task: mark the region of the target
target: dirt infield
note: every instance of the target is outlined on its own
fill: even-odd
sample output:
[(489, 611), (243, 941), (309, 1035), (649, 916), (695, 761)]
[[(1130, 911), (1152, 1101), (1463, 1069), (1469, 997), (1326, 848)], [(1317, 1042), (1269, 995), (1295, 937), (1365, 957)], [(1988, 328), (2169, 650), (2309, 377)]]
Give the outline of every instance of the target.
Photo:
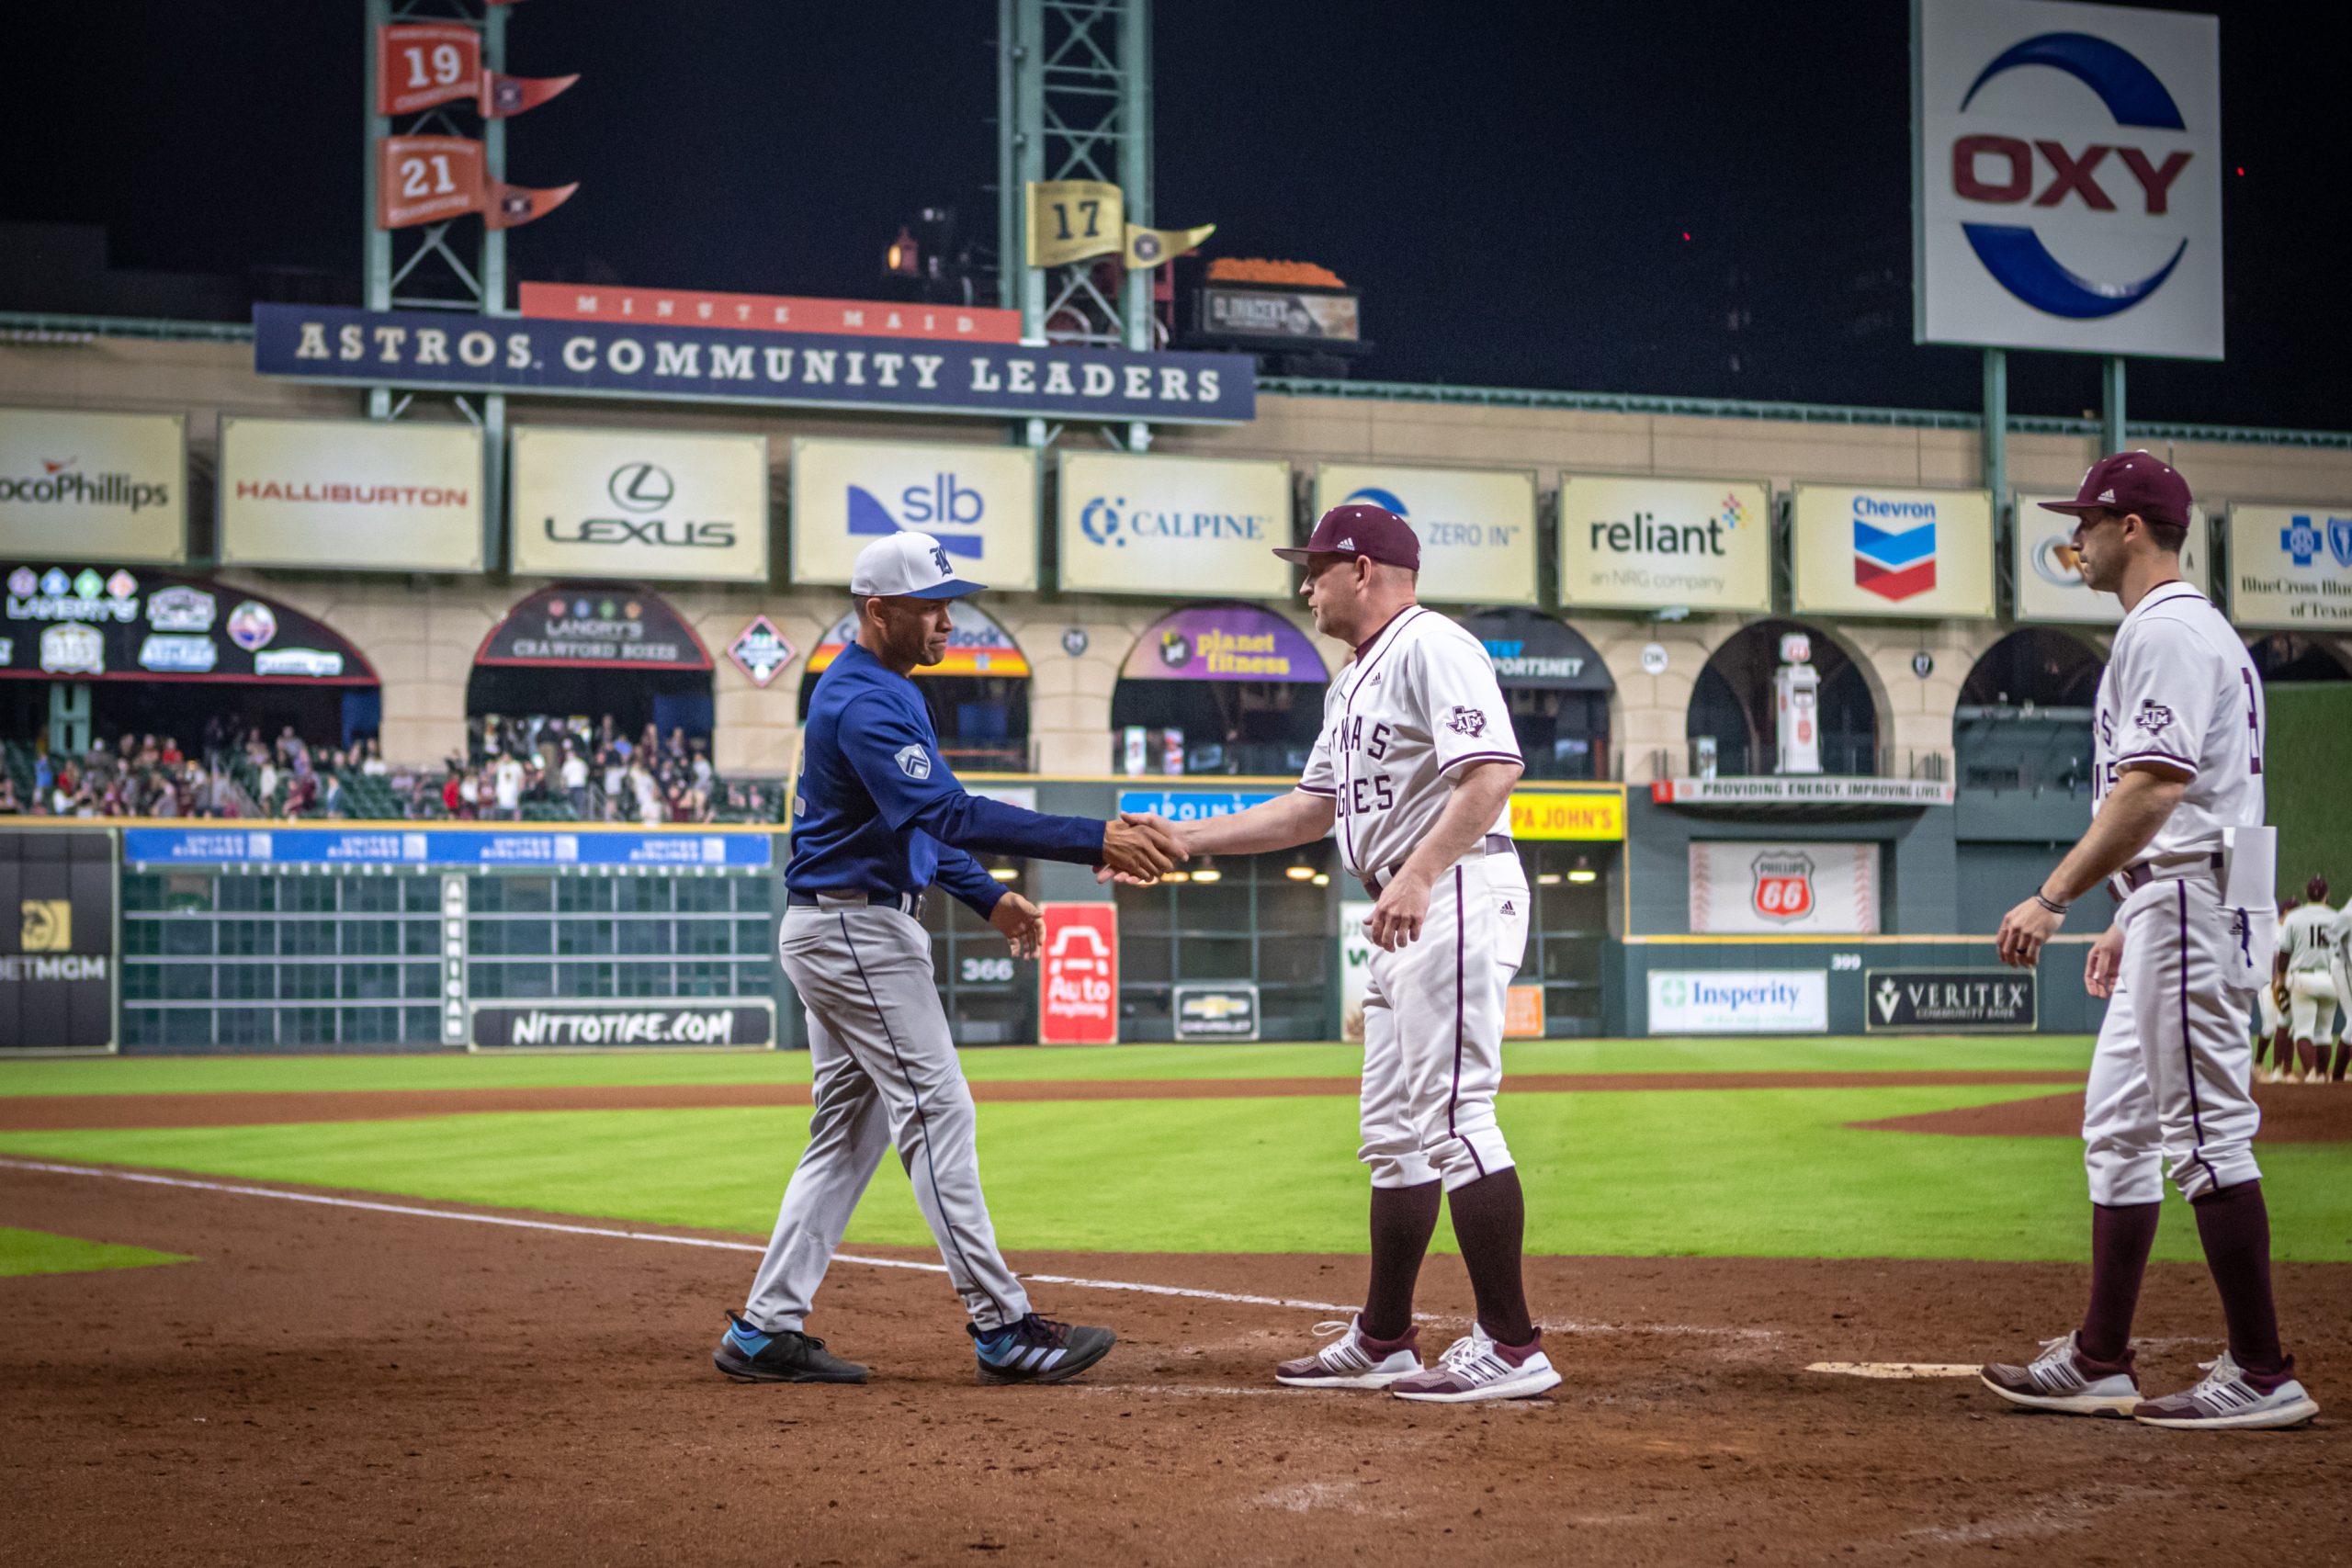
[[(1865, 1129), (1957, 1135), (2057, 1137), (2079, 1137), (2084, 1102), (2079, 1092), (1854, 1123)], [(2352, 1142), (2352, 1087), (2312, 1085), (2256, 1086), (2256, 1097), (2263, 1113), (2257, 1145)]]
[[(1372, 1395), (1279, 1391), (1264, 1381), (1270, 1361), (1310, 1343), (1315, 1312), (1052, 1287), (1043, 1305), (1120, 1328), (1123, 1346), (1084, 1382), (1057, 1389), (978, 1389), (950, 1292), (936, 1274), (837, 1264), (813, 1328), (878, 1370), (866, 1388), (736, 1387), (712, 1373), (707, 1353), (752, 1265), (750, 1254), (539, 1233), (0, 1168), (0, 1223), (196, 1254), (181, 1266), (0, 1281), (0, 1478), (12, 1563), (848, 1563), (978, 1561), (1067, 1563), (1790, 1562), (2211, 1562), (2339, 1561), (2352, 1534), (2352, 1427), (2327, 1420), (2301, 1433), (2211, 1437), (2010, 1413), (1969, 1382), (1873, 1382), (1804, 1372), (1813, 1360), (1963, 1361), (2026, 1351), (2076, 1313), (2082, 1271), (2066, 1266), (1677, 1259), (1535, 1259), (1532, 1278), (1567, 1382), (1552, 1400), (1502, 1407), (1416, 1408)], [(1018, 1255), (1026, 1269), (1346, 1302), (1360, 1285), (1360, 1258)], [(2278, 1292), (2302, 1371), (2324, 1404), (2352, 1397), (2352, 1266), (2284, 1266)], [(2159, 1265), (2142, 1306), (2143, 1367), (2156, 1386), (2190, 1380), (2218, 1325), (2201, 1269)], [(1451, 1315), (1467, 1306), (1458, 1261), (1434, 1261), (1424, 1306)]]
[[(731, 1085), (578, 1086), (414, 1090), (28, 1096), (0, 1098), (0, 1130), (119, 1129), (273, 1124), (400, 1119), (475, 1113), (809, 1105), (809, 1087), (799, 1083)], [(1954, 1070), (1871, 1073), (1794, 1072), (1518, 1075), (1505, 1081), (1505, 1093), (1968, 1086), (1981, 1084), (2080, 1084), (2076, 1073)], [(1356, 1096), (1357, 1078), (1332, 1077), (1153, 1080), (978, 1080), (970, 1086), (981, 1101), (1057, 1101), (1106, 1100)]]

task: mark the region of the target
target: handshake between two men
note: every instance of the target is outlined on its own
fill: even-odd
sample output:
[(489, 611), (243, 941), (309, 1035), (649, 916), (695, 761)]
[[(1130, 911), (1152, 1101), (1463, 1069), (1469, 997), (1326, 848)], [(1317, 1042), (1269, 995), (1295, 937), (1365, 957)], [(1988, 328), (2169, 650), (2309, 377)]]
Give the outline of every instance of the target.
[[(1159, 817), (1129, 814), (1104, 823), (1102, 860), (1095, 872), (1099, 882), (1115, 879), (1130, 885), (1150, 885), (1190, 855), (1179, 840), (1177, 826)], [(1008, 889), (997, 901), (987, 919), (1005, 937), (1017, 959), (1036, 957), (1042, 946), (1044, 921), (1037, 904)]]

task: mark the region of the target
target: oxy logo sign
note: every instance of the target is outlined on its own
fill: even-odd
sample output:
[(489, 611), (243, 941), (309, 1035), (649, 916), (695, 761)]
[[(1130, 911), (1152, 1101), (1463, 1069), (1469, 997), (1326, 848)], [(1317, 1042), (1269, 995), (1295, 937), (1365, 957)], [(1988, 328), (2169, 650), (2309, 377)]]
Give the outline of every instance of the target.
[(1858, 587), (1884, 599), (1900, 603), (1936, 587), (1936, 507), (1933, 502), (1882, 502), (1867, 495), (1857, 495), (1853, 502), (1854, 581)]
[(2217, 32), (2212, 17), (2036, 0), (1917, 0), (1919, 339), (2219, 357), (2221, 251)]

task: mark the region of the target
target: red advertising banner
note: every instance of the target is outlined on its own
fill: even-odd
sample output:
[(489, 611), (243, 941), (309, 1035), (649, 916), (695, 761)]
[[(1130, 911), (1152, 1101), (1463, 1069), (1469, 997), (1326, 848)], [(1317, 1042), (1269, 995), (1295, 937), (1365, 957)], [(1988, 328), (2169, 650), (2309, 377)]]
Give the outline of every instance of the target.
[(1017, 310), (877, 301), (526, 282), (519, 286), (521, 315), (545, 319), (632, 322), (899, 338), (950, 339), (975, 342), (1018, 343), (1022, 314)]
[(443, 220), (478, 211), (491, 229), (513, 228), (542, 217), (562, 204), (578, 189), (577, 183), (550, 189), (523, 187), (486, 180), (483, 143), (469, 137), (387, 137), (379, 143), (377, 227), (391, 229)]
[(393, 24), (379, 28), (377, 76), (377, 113), (386, 116), (413, 114), (443, 104), (472, 98), (483, 118), (499, 118), (520, 114), (560, 95), (579, 80), (577, 74), (556, 78), (523, 78), (488, 72), (482, 66), (481, 37), (474, 28), (462, 24)]
[(1053, 903), (1043, 905), (1044, 940), (1039, 967), (1041, 989), (1040, 1037), (1043, 1043), (1116, 1043), (1118, 1040), (1117, 908), (1111, 903)]

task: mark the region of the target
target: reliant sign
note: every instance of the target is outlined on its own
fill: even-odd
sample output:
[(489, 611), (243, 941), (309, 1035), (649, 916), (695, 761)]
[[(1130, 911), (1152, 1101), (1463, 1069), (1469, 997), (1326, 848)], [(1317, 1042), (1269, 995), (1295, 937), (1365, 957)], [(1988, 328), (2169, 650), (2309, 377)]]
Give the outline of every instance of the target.
[(1291, 569), (1271, 550), (1292, 544), (1291, 470), (1280, 460), (1221, 460), (1063, 450), (1061, 454), (1058, 484), (1060, 587), (1064, 590), (1184, 597), (1283, 599), (1291, 592)]
[(482, 449), (481, 430), (471, 424), (253, 419), (224, 415), (220, 421), (218, 512), (223, 565), (357, 570), (473, 572), (482, 570)]
[(94, 413), (69, 411), (0, 409), (0, 554), (35, 560), (97, 557), (135, 563), (170, 563), (186, 559), (185, 419), (182, 415)]
[(2041, 0), (1914, 0), (1915, 331), (1916, 341), (2219, 359), (2223, 354), (2221, 117), (2215, 17)]
[(512, 568), (515, 572), (565, 577), (766, 581), (769, 575), (769, 489), (765, 436), (523, 426), (512, 432)]
[(1418, 536), (1421, 551), (1417, 599), (1430, 604), (1528, 604), (1537, 603), (1535, 475), (1528, 470), (1487, 470), (1325, 462), (1317, 468), (1314, 509), (1317, 515), (1340, 503), (1363, 502), (1378, 505), (1407, 520)]
[(1758, 481), (1562, 474), (1559, 483), (1560, 602), (1575, 607), (1636, 609), (1679, 607), (1764, 613), (1770, 609), (1769, 486)]
[(334, 383), (842, 408), (864, 411), (1162, 423), (1242, 423), (1254, 417), (1254, 361), (1247, 355), (1018, 345), (598, 321), (557, 321), (261, 304), (254, 306), (255, 368), (261, 374)]

